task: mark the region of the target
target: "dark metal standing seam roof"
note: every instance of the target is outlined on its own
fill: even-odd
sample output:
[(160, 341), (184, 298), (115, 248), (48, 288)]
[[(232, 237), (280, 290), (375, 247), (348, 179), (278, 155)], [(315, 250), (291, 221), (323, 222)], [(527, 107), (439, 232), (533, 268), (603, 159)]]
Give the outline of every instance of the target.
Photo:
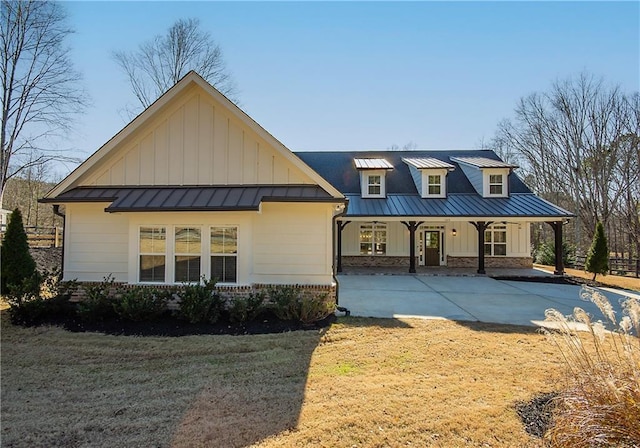
[[(411, 151), (343, 151), (321, 152), (295, 152), (296, 155), (343, 194), (352, 193), (360, 193), (360, 175), (354, 164), (354, 159), (386, 159), (394, 168), (386, 172), (385, 179), (387, 194), (417, 194), (416, 187), (407, 165), (402, 159), (436, 159), (444, 163), (453, 165), (455, 169), (449, 172), (446, 179), (447, 185), (447, 193), (476, 193), (476, 191), (457, 163), (449, 157), (479, 157), (493, 160), (497, 163), (503, 163), (493, 151), (487, 150), (453, 151), (432, 150), (415, 150)], [(532, 193), (516, 174), (512, 173), (509, 177), (509, 193)]]
[[(528, 217), (567, 218), (575, 215), (533, 194), (516, 174), (509, 174), (509, 198), (484, 198), (478, 194), (456, 161), (456, 158), (471, 160), (489, 166), (512, 166), (503, 162), (494, 152), (489, 150), (475, 150), (471, 151), (401, 151), (299, 152), (295, 154), (350, 199), (345, 217)], [(409, 159), (428, 159), (433, 163), (452, 164), (455, 169), (447, 174), (447, 198), (422, 198), (417, 190), (405, 160)], [(384, 158), (395, 168), (386, 172), (386, 198), (361, 198), (360, 174), (352, 162), (357, 158)]]
[(487, 199), (475, 194), (451, 194), (446, 198), (428, 198), (424, 199), (416, 195), (407, 195), (397, 194), (389, 195), (385, 198), (363, 198), (358, 194), (346, 195), (349, 200), (349, 204), (345, 218), (354, 217), (476, 217), (534, 217), (567, 218), (575, 215), (531, 193), (516, 193), (506, 198), (493, 198)]
[(270, 185), (268, 186), (190, 186), (168, 187), (133, 187), (129, 188), (111, 187), (79, 187), (63, 193), (55, 198), (42, 200), (42, 202), (61, 203), (86, 202), (112, 202), (104, 211), (113, 212), (184, 211), (227, 211), (258, 210), (261, 202), (344, 202), (340, 199), (336, 199), (319, 186), (313, 185)]

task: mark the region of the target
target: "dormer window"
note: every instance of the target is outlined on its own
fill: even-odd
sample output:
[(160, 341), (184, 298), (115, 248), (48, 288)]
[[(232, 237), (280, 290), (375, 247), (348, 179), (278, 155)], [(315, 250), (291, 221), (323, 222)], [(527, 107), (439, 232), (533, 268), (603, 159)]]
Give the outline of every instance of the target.
[(484, 197), (508, 197), (508, 189), (507, 182), (509, 173), (507, 169), (502, 169), (494, 168), (492, 169), (487, 169), (483, 170), (484, 186)]
[(361, 188), (361, 194), (363, 198), (386, 198), (386, 191), (385, 176), (387, 171), (393, 169), (392, 165), (384, 159), (354, 159), (355, 168), (360, 172)]
[(385, 177), (386, 171), (382, 170), (364, 170), (360, 172), (361, 178), (361, 185), (362, 189), (361, 194), (363, 198), (382, 198), (386, 197), (386, 192)]
[(503, 195), (503, 174), (495, 174), (493, 175), (489, 175), (489, 195)]
[(427, 196), (438, 196), (442, 194), (442, 175), (428, 175), (427, 178), (428, 182), (427, 183)]
[(367, 175), (367, 194), (371, 196), (379, 196), (381, 193), (381, 183), (382, 175)]
[(446, 180), (448, 172), (453, 170), (454, 166), (441, 160), (434, 158), (403, 158), (402, 160), (407, 164), (417, 189), (420, 193), (422, 198), (446, 198)]
[(511, 164), (499, 160), (482, 157), (450, 157), (450, 160), (457, 162), (476, 191), (485, 198), (500, 198), (509, 196), (508, 181), (511, 171), (518, 166)]

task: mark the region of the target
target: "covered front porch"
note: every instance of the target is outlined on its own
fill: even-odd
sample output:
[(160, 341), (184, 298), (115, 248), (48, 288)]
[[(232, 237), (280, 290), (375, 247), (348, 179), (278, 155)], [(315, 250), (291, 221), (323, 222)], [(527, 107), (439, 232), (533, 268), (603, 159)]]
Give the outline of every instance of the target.
[(337, 273), (418, 273), (463, 275), (471, 272), (482, 275), (493, 269), (532, 269), (530, 230), (531, 222), (546, 222), (554, 229), (556, 245), (556, 262), (554, 274), (561, 276), (564, 272), (561, 251), (563, 221), (555, 221), (540, 219), (493, 218), (435, 219), (431, 217), (405, 219), (388, 216), (384, 217), (338, 218), (335, 223), (335, 264)]

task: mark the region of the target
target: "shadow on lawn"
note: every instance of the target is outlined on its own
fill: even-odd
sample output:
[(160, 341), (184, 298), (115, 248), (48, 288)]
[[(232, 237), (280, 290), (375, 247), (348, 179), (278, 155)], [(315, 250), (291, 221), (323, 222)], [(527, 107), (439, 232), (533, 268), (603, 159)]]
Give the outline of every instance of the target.
[[(315, 349), (322, 341), (327, 328), (318, 330), (298, 331), (277, 335), (249, 336), (249, 338), (271, 338), (271, 343), (260, 342), (261, 350), (250, 343), (245, 346), (245, 351), (236, 349), (228, 358), (212, 368), (215, 374), (195, 398), (178, 425), (171, 445), (173, 448), (186, 447), (244, 447), (296, 428), (303, 405), (311, 358)], [(342, 317), (335, 324), (353, 327), (411, 328), (410, 324), (394, 319), (375, 319)]]
[(250, 338), (269, 338), (265, 341), (257, 342), (259, 350), (248, 339), (248, 344), (229, 353), (226, 359), (213, 366), (214, 375), (195, 398), (178, 425), (171, 444), (172, 448), (183, 447), (241, 447), (253, 444), (296, 427), (302, 407), (311, 357), (315, 349), (320, 343), (326, 329), (298, 331), (278, 335), (246, 336)]
[(533, 326), (518, 325), (470, 321), (454, 321), (456, 324), (474, 331), (488, 332), (492, 333), (515, 334), (513, 333), (524, 334), (540, 334), (540, 328)]

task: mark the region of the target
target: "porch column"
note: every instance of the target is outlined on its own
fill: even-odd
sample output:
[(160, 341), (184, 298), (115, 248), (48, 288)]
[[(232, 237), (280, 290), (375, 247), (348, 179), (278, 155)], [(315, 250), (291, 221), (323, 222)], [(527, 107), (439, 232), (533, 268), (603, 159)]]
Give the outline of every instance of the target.
[(352, 221), (336, 221), (337, 229), (337, 261), (336, 272), (342, 272), (342, 230)]
[(406, 222), (402, 221), (402, 224), (409, 230), (410, 242), (410, 262), (409, 273), (416, 273), (415, 254), (415, 233), (417, 229), (424, 222), (420, 222), (412, 221)]
[(555, 266), (554, 275), (563, 275), (564, 273), (563, 247), (562, 241), (563, 243), (563, 221), (557, 221), (555, 222), (547, 222), (552, 227), (554, 231), (555, 241)]
[(477, 221), (479, 222), (469, 222), (478, 230), (478, 268), (477, 273), (482, 274), (486, 274), (485, 267), (484, 245), (485, 241), (484, 238), (485, 232), (488, 226), (489, 226), (493, 223), (491, 222)]

